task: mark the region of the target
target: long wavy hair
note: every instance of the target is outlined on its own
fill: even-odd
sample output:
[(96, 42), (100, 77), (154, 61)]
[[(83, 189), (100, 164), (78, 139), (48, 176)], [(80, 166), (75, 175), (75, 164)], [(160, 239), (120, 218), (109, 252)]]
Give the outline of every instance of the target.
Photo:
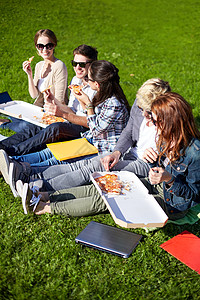
[(94, 80), (99, 83), (100, 89), (96, 94), (93, 99), (93, 103), (94, 107), (105, 101), (107, 99), (113, 96), (115, 96), (122, 104), (123, 102), (129, 111), (130, 111), (130, 107), (125, 95), (120, 85), (120, 78), (118, 74), (118, 69), (111, 63), (107, 61), (103, 60), (98, 60), (92, 62), (89, 68), (90, 75), (92, 80)]
[(179, 157), (185, 153), (185, 150), (188, 146), (193, 138), (200, 138), (200, 133), (195, 125), (195, 121), (193, 116), (191, 107), (187, 101), (183, 97), (176, 93), (172, 92), (168, 92), (163, 95), (158, 96), (152, 104), (151, 109), (153, 113), (157, 116), (157, 127), (160, 131), (157, 141), (157, 146), (159, 153), (159, 157), (165, 155), (169, 158), (171, 162), (176, 161)]

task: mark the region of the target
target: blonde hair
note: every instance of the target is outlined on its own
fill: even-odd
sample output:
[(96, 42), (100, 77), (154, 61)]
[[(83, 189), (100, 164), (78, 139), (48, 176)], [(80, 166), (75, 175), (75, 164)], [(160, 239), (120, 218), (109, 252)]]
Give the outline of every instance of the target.
[(151, 110), (151, 106), (153, 102), (157, 97), (158, 96), (171, 91), (171, 89), (169, 83), (158, 78), (153, 78), (148, 80), (141, 86), (136, 95), (137, 103), (138, 106), (147, 111), (149, 111)]

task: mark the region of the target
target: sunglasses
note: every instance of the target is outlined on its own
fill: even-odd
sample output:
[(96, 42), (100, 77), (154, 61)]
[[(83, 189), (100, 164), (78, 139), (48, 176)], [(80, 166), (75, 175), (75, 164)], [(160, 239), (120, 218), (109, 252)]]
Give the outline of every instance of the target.
[(73, 60), (71, 62), (73, 67), (76, 67), (78, 64), (81, 68), (85, 68), (86, 66), (86, 64), (91, 63), (91, 61), (85, 62), (77, 62)]
[(95, 80), (88, 78), (88, 76), (87, 74), (84, 78), (85, 81), (87, 82), (92, 81), (90, 82), (95, 82)]
[(54, 44), (52, 43), (47, 43), (46, 45), (42, 44), (37, 44), (36, 46), (38, 50), (44, 50), (45, 47), (46, 49), (47, 50), (52, 50), (54, 46)]
[(143, 113), (145, 111), (151, 118), (152, 116), (152, 112), (150, 111), (145, 110), (139, 106), (138, 107)]
[(158, 122), (159, 121), (155, 120), (152, 116), (151, 119), (151, 120), (154, 126), (157, 126)]

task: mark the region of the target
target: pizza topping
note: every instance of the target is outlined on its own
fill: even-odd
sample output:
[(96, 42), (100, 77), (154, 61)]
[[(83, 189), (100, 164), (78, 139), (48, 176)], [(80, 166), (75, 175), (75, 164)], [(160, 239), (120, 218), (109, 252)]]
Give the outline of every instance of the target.
[(63, 118), (51, 115), (49, 115), (45, 113), (44, 112), (42, 119), (42, 123), (48, 125), (49, 125), (56, 122), (64, 122), (65, 120)]
[(106, 175), (96, 178), (95, 179), (95, 180), (103, 192), (105, 192), (111, 194), (117, 194), (117, 195), (121, 194), (122, 187), (122, 183), (118, 180), (118, 176), (114, 174), (106, 174)]
[(28, 61), (31, 63), (34, 57), (33, 55), (32, 57), (30, 57)]
[(48, 88), (47, 88), (40, 93), (43, 93), (50, 89), (53, 85), (49, 85)]
[(76, 94), (80, 94), (81, 89), (82, 91), (82, 86), (81, 85), (73, 84), (75, 85), (70, 85), (69, 88), (72, 89), (73, 89), (73, 90)]

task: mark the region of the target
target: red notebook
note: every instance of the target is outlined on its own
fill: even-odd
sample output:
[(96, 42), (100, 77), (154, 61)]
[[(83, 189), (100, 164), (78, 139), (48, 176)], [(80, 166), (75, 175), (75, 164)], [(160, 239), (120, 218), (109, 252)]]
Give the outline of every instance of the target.
[(200, 238), (191, 233), (187, 231), (185, 231), (159, 246), (175, 257), (185, 264), (193, 270), (200, 274)]

